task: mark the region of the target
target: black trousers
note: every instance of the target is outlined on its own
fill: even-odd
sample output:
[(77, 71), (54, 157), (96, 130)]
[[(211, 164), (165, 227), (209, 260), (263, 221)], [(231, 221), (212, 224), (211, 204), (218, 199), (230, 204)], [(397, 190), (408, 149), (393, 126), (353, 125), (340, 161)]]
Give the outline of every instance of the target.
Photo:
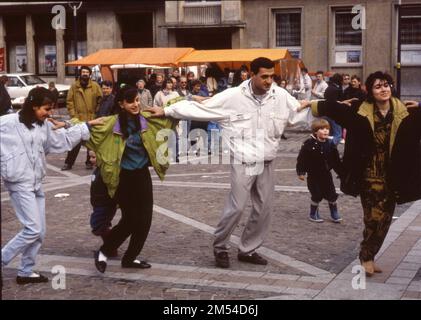
[(111, 253), (121, 246), (126, 239), (130, 236), (129, 246), (121, 261), (131, 262), (137, 258), (143, 247), (150, 229), (152, 220), (153, 204), (152, 182), (148, 167), (136, 170), (129, 170), (121, 169), (119, 185), (116, 196), (116, 200), (120, 207), (122, 216), (118, 224), (111, 229), (110, 233), (106, 238), (104, 243), (100, 250), (108, 257)]
[[(82, 143), (78, 143), (71, 151), (69, 151), (65, 160), (65, 164), (67, 164), (71, 166), (73, 166), (76, 160), (81, 147)], [(90, 164), (89, 157), (89, 150), (87, 150), (87, 152), (85, 164)]]
[(336, 192), (331, 173), (327, 174), (328, 175), (318, 176), (308, 175), (307, 182), (308, 188), (311, 194), (311, 201), (318, 203), (325, 199), (328, 201), (333, 203), (337, 200), (338, 196)]

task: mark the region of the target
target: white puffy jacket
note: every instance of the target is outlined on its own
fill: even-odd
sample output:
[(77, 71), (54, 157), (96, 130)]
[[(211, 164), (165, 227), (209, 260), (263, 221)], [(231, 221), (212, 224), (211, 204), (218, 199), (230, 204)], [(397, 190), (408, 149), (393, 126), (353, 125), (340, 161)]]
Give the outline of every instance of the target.
[(25, 191), (36, 190), (40, 188), (42, 180), (46, 172), (46, 161), (45, 156), (49, 153), (62, 153), (70, 150), (82, 140), (88, 140), (90, 136), (89, 129), (85, 123), (75, 125), (67, 129), (62, 128), (57, 130), (53, 130), (53, 124), (46, 120), (42, 126), (35, 123), (33, 124), (34, 128), (30, 130), (22, 123), (19, 120), (19, 114), (16, 113), (0, 117), (0, 152), (1, 176), (7, 189), (11, 191)]
[(252, 95), (250, 80), (246, 80), (238, 87), (228, 89), (201, 103), (190, 101), (181, 101), (164, 109), (166, 116), (181, 119), (187, 119), (201, 121), (218, 121), (222, 128), (222, 135), (225, 141), (229, 145), (231, 154), (238, 161), (248, 163), (273, 160), (276, 156), (282, 134), (288, 122), (294, 125), (294, 117), (301, 104), (285, 90), (273, 83), (265, 99), (261, 102)]

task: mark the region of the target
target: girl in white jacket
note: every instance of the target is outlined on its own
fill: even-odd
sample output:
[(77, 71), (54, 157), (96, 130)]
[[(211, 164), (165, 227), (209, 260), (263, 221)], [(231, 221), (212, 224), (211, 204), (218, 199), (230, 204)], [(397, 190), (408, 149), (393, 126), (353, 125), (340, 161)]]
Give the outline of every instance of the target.
[(88, 123), (77, 124), (67, 129), (57, 127), (64, 124), (50, 119), (54, 99), (47, 88), (37, 87), (30, 91), (20, 112), (0, 117), (0, 149), (1, 177), (9, 193), (11, 202), (17, 217), (24, 227), (21, 231), (2, 248), (2, 267), (8, 264), (15, 257), (22, 252), (22, 259), (16, 280), (18, 284), (47, 282), (48, 278), (33, 271), (36, 256), (40, 248), (45, 235), (45, 198), (41, 184), (46, 172), (46, 161), (45, 156), (49, 153), (62, 153), (71, 149), (82, 140), (88, 140), (90, 136), (89, 126), (102, 123), (101, 119), (92, 120)]

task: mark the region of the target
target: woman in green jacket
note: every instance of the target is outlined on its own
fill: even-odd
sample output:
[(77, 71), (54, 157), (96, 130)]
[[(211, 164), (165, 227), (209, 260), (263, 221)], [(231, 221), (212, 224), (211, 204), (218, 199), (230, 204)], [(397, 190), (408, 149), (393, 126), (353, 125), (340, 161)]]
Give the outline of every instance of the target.
[(130, 237), (129, 245), (122, 259), (121, 264), (123, 268), (151, 268), (150, 264), (145, 261), (138, 261), (137, 257), (142, 249), (150, 229), (152, 219), (153, 203), (152, 182), (148, 167), (151, 163), (160, 178), (163, 179), (165, 172), (169, 165), (166, 157), (168, 150), (166, 144), (167, 142), (160, 138), (169, 134), (168, 130), (163, 133), (162, 129), (174, 129), (173, 120), (149, 118), (149, 113), (140, 112), (140, 97), (136, 89), (127, 86), (120, 89), (115, 99), (115, 107), (118, 111), (117, 115), (104, 118), (104, 125), (92, 128), (90, 140), (86, 146), (95, 152), (103, 180), (107, 187), (109, 195), (115, 198), (121, 210), (122, 216), (118, 224), (114, 226), (100, 248), (94, 255), (96, 268), (101, 272), (105, 272), (107, 264), (107, 257), (120, 247), (125, 240)]

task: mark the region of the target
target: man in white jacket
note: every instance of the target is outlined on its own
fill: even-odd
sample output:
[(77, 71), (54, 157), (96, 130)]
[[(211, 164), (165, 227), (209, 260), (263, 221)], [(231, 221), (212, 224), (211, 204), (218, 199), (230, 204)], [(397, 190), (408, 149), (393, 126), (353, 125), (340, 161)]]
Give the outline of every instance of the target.
[[(20, 112), (0, 117), (0, 148), (1, 178), (9, 192), (11, 203), (19, 220), (24, 225), (24, 229), (20, 232), (3, 247), (1, 253), (2, 267), (6, 265), (18, 254), (22, 253), (21, 263), (16, 280), (18, 284), (47, 282), (48, 278), (40, 274), (33, 272), (36, 257), (45, 236), (45, 198), (41, 184), (46, 172), (46, 154), (51, 153), (62, 153), (70, 150), (82, 140), (90, 139), (89, 126), (102, 123), (101, 117), (86, 123), (77, 124), (67, 129), (58, 129), (48, 120), (51, 115), (53, 102), (50, 90), (38, 86), (30, 91)], [(56, 122), (56, 125), (62, 126), (65, 124)]]
[(285, 90), (273, 84), (274, 68), (274, 63), (266, 58), (257, 58), (251, 64), (251, 79), (243, 82), (240, 86), (228, 89), (201, 103), (190, 101), (181, 101), (163, 109), (159, 108), (148, 109), (155, 116), (163, 116), (201, 121), (217, 121), (221, 126), (223, 139), (229, 145), (231, 154), (231, 190), (222, 213), (222, 217), (215, 230), (214, 251), (216, 266), (226, 268), (230, 266), (228, 253), (230, 236), (238, 224), (243, 213), (250, 194), (253, 208), (251, 214), (240, 238), (238, 257), (240, 261), (263, 265), (267, 265), (267, 260), (260, 256), (256, 251), (262, 244), (269, 230), (275, 182), (274, 161), (276, 156), (281, 136), (288, 122), (294, 123), (294, 116), (302, 109), (308, 106), (308, 101), (299, 102)]

